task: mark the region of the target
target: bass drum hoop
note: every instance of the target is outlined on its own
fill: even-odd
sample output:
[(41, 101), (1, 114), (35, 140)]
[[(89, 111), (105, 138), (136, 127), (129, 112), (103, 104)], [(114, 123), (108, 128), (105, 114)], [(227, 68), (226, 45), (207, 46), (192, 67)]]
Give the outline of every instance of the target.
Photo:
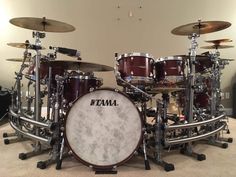
[[(143, 120), (141, 114), (139, 110), (131, 100), (128, 95), (117, 89), (108, 87), (102, 87), (104, 88), (99, 88), (97, 89), (84, 94), (79, 97), (74, 101), (73, 101), (71, 106), (67, 112), (66, 115), (64, 133), (65, 131), (64, 136), (65, 144), (67, 145), (72, 152), (75, 158), (83, 164), (91, 168), (98, 169), (112, 169), (123, 164), (129, 160), (133, 157), (135, 151), (139, 148), (141, 143), (142, 143), (143, 135), (142, 137)], [(124, 96), (133, 104), (137, 111), (140, 119), (140, 123), (141, 127), (139, 140), (135, 148), (131, 154), (128, 157), (121, 161), (117, 163), (109, 165), (103, 165), (105, 166), (93, 164), (88, 162), (84, 160), (75, 153), (75, 152), (70, 145), (66, 135), (66, 125), (67, 119), (71, 109), (73, 106), (77, 101), (78, 100), (88, 94), (92, 92), (98, 91), (100, 90), (105, 90), (117, 92), (120, 94)]]

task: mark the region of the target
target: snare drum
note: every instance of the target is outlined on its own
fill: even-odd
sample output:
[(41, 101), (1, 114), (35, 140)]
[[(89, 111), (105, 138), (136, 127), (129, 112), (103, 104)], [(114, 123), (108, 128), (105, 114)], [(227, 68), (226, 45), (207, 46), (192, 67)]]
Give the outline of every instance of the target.
[(142, 138), (142, 120), (139, 111), (132, 101), (127, 96), (121, 92), (113, 89), (99, 89), (94, 91), (93, 91), (86, 94), (77, 99), (69, 110), (65, 123), (65, 138), (69, 148), (71, 149), (76, 158), (89, 167), (102, 169), (113, 168), (124, 163), (131, 158), (140, 145)]
[(90, 74), (88, 74), (78, 73), (74, 71), (69, 74), (68, 78), (64, 83), (64, 95), (63, 95), (67, 103), (73, 102), (75, 99), (86, 93), (87, 93), (92, 90), (99, 88), (102, 84), (102, 79), (97, 78)]
[(155, 80), (158, 85), (162, 85), (163, 84), (167, 86), (170, 85), (174, 85), (177, 83), (184, 81), (185, 77), (184, 74), (185, 64), (184, 60), (185, 61), (181, 56), (169, 56), (171, 57), (166, 57), (158, 59), (155, 63)]
[[(154, 80), (153, 77), (153, 68), (154, 60), (152, 56), (148, 54), (144, 53), (129, 53), (127, 54), (123, 54), (119, 56), (117, 61), (118, 63), (118, 71), (120, 72), (121, 78), (130, 83), (134, 85), (148, 85), (152, 84)], [(118, 83), (118, 85), (123, 85), (120, 83)]]

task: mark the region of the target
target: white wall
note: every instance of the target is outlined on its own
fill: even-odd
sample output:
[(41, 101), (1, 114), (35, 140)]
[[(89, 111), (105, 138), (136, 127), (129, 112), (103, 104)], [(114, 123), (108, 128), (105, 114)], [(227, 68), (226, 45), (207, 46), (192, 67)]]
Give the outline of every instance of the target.
[[(175, 36), (169, 32), (174, 28), (189, 23), (196, 22), (199, 18), (203, 21), (219, 20), (231, 22), (232, 26), (229, 28), (221, 31), (203, 35), (198, 39), (199, 46), (206, 45), (203, 40), (208, 40), (222, 38), (229, 38), (235, 41), (229, 45), (235, 45), (236, 33), (236, 14), (235, 9), (236, 5), (236, 1), (232, 0), (165, 0), (80, 0), (42, 0), (38, 1), (34, 0), (0, 0), (0, 52), (1, 56), (0, 75), (0, 85), (10, 88), (14, 82), (14, 72), (19, 69), (19, 63), (8, 62), (4, 60), (8, 58), (22, 57), (23, 50), (7, 46), (6, 43), (11, 42), (23, 42), (27, 39), (33, 43), (32, 34), (31, 30), (20, 28), (8, 23), (9, 19), (17, 17), (44, 17), (68, 23), (76, 27), (76, 31), (69, 33), (47, 33), (46, 38), (42, 40), (43, 46), (47, 47), (51, 45), (56, 46), (62, 46), (81, 50), (83, 61), (105, 64), (110, 66), (114, 66), (114, 53), (141, 52), (149, 53), (156, 57), (183, 54), (187, 54), (189, 45), (188, 37), (182, 36)], [(235, 69), (236, 64), (235, 61), (230, 63), (223, 72), (222, 81), (222, 87), (223, 91), (231, 91), (232, 84), (236, 82)], [(102, 73), (97, 74), (99, 77), (103, 77), (105, 86), (115, 86), (116, 84), (113, 72)], [(222, 58), (236, 58), (235, 48), (227, 49), (221, 51)], [(224, 100), (225, 107), (231, 107), (231, 100)], [(59, 55), (59, 59), (68, 59), (64, 55)], [(198, 53), (206, 51), (199, 48)], [(45, 55), (49, 50), (43, 51)]]

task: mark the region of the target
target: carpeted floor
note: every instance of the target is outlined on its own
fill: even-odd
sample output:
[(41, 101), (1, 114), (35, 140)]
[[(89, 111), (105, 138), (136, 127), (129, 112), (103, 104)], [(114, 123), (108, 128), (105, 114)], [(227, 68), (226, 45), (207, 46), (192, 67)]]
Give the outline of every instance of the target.
[(170, 172), (166, 172), (159, 166), (151, 162), (151, 171), (144, 170), (143, 158), (136, 156), (126, 163), (118, 168), (118, 173), (113, 175), (109, 174), (101, 175), (96, 175), (90, 168), (83, 165), (71, 157), (64, 160), (62, 166), (62, 170), (56, 170), (54, 164), (44, 170), (36, 168), (37, 162), (48, 158), (48, 154), (40, 155), (23, 161), (18, 158), (18, 154), (22, 152), (27, 152), (33, 150), (29, 141), (7, 145), (4, 145), (2, 135), (3, 132), (13, 132), (12, 128), (7, 124), (0, 125), (0, 177), (39, 177), (43, 176), (56, 177), (78, 177), (103, 176), (107, 177), (111, 176), (124, 177), (160, 177), (164, 176), (173, 177), (236, 177), (236, 171), (236, 119), (229, 119), (229, 125), (231, 133), (232, 134), (224, 136), (234, 138), (234, 142), (229, 144), (229, 148), (225, 149), (204, 144), (199, 144), (194, 147), (194, 151), (205, 154), (207, 159), (204, 161), (198, 161), (192, 158), (182, 155), (177, 152), (169, 152), (164, 158), (166, 161), (175, 165), (175, 170)]

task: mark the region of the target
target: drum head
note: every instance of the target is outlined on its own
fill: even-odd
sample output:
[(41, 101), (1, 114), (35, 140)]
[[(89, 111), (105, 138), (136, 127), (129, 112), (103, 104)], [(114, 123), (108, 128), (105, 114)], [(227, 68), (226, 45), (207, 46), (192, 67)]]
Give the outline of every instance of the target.
[(141, 141), (142, 129), (142, 123), (139, 112), (135, 105), (130, 101), (128, 97), (121, 93), (110, 89), (101, 89), (85, 94), (76, 101), (74, 103), (69, 112), (66, 120), (65, 131), (66, 139), (69, 146), (77, 158), (87, 165), (99, 168), (110, 168), (125, 162), (130, 158), (138, 147)]

